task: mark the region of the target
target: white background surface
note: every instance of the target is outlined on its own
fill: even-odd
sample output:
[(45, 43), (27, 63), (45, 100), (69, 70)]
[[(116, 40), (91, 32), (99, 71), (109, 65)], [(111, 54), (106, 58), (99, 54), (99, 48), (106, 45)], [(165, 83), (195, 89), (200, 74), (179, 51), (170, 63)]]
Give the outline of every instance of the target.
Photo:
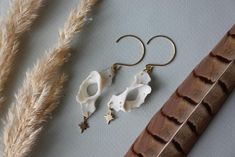
[[(30, 157), (118, 157), (123, 156), (135, 139), (140, 133), (154, 114), (163, 104), (186, 77), (199, 62), (215, 45), (235, 22), (235, 0), (145, 0), (103, 0), (96, 8), (94, 12), (93, 21), (86, 27), (84, 31), (75, 38), (72, 50), (72, 57), (70, 61), (66, 66), (65, 71), (70, 77), (65, 90), (65, 96), (57, 111), (53, 115), (53, 119), (48, 122)], [(164, 46), (160, 47), (156, 41), (149, 46), (145, 60), (140, 64), (132, 68), (125, 67), (121, 69), (116, 78), (116, 82), (99, 101), (98, 106), (98, 110), (89, 121), (91, 127), (81, 136), (78, 124), (82, 119), (79, 105), (76, 103), (75, 98), (79, 85), (86, 76), (93, 70), (101, 70), (106, 68), (115, 62), (134, 61), (138, 57), (137, 53), (138, 49), (137, 43), (133, 40), (126, 39), (119, 44), (115, 44), (115, 40), (123, 34), (134, 34), (139, 36), (146, 42), (151, 36), (159, 34), (167, 35), (173, 38), (177, 44), (178, 52), (176, 60), (170, 66), (159, 68), (155, 68), (152, 81), (153, 93), (148, 97), (147, 101), (141, 108), (130, 113), (118, 113), (118, 119), (114, 121), (111, 125), (107, 126), (103, 118), (106, 111), (106, 104), (112, 93), (117, 93), (121, 91), (131, 82), (134, 75), (145, 67), (143, 66), (150, 62), (155, 62), (162, 61), (170, 54), (166, 52), (168, 48)], [(70, 10), (77, 4), (78, 0), (45, 0), (44, 6), (41, 10), (38, 18), (30, 31), (24, 37), (21, 43), (20, 50), (11, 83), (9, 86), (8, 105), (14, 100), (13, 96), (16, 91), (20, 87), (27, 69), (31, 68), (35, 61), (43, 55), (45, 51), (53, 46), (57, 39), (57, 30), (62, 27), (67, 17)], [(234, 132), (235, 126), (235, 120), (234, 116), (235, 106), (235, 93), (233, 93), (193, 149), (189, 156), (192, 157), (234, 157), (235, 136)], [(0, 14), (3, 18), (9, 7), (9, 0), (0, 0)]]

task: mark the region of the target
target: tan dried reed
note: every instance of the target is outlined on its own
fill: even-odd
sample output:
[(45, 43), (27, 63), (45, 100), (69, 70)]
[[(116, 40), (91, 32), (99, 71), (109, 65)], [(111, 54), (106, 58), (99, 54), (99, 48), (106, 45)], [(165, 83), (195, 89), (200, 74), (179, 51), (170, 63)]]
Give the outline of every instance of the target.
[(4, 94), (8, 79), (11, 72), (13, 68), (16, 55), (19, 46), (20, 40), (19, 40), (23, 33), (27, 31), (36, 17), (39, 9), (42, 4), (42, 0), (13, 0), (11, 4), (10, 9), (7, 14), (5, 19), (1, 20), (0, 21), (0, 109), (3, 105), (4, 99)]
[(63, 88), (63, 84), (65, 80), (64, 74), (61, 74), (61, 68), (64, 63), (68, 60), (70, 44), (73, 37), (76, 33), (80, 32), (82, 28), (88, 19), (87, 17), (92, 8), (98, 0), (81, 0), (79, 7), (71, 12), (69, 17), (63, 28), (59, 33), (59, 37), (57, 45), (53, 49), (46, 53), (44, 57), (40, 59), (31, 71), (27, 72), (25, 80), (22, 87), (16, 96), (16, 100), (9, 112), (5, 123), (3, 139), (4, 144), (4, 157), (23, 157), (27, 156), (32, 149), (32, 147), (35, 143), (38, 136), (43, 127), (43, 122), (45, 122), (50, 114), (56, 107), (58, 105), (61, 94)]

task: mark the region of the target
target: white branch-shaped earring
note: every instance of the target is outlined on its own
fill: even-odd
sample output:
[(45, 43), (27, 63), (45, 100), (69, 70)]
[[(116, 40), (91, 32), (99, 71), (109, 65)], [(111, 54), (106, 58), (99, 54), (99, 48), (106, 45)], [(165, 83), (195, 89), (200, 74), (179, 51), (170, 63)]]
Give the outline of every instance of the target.
[(109, 87), (112, 83), (112, 81), (116, 73), (121, 66), (133, 66), (141, 62), (143, 59), (145, 55), (145, 46), (142, 40), (136, 36), (132, 35), (125, 35), (121, 37), (115, 42), (117, 43), (122, 39), (126, 37), (132, 37), (138, 40), (142, 46), (142, 56), (138, 62), (131, 64), (120, 63), (116, 63), (111, 66), (111, 68), (109, 68), (100, 72), (96, 71), (92, 71), (89, 75), (82, 83), (79, 88), (78, 95), (77, 93), (76, 99), (79, 104), (80, 104), (81, 108), (82, 114), (84, 118), (83, 122), (79, 124), (81, 131), (82, 132), (88, 128), (89, 127), (87, 121), (90, 116), (96, 111), (96, 102), (103, 92), (105, 88)]
[(122, 93), (118, 95), (113, 95), (108, 103), (108, 108), (112, 109), (116, 111), (130, 112), (131, 110), (131, 109), (140, 107), (144, 102), (147, 95), (151, 93), (151, 87), (148, 85), (151, 80), (151, 79), (148, 73), (144, 71), (142, 72), (137, 74), (134, 79), (134, 82), (128, 87)]
[[(79, 91), (76, 98), (77, 102), (80, 103), (82, 112), (84, 119), (84, 121), (80, 124), (79, 125), (81, 129), (82, 132), (89, 127), (87, 123), (87, 119), (94, 113), (96, 109), (96, 105), (95, 104), (100, 95), (102, 94), (103, 90), (112, 84), (112, 81), (115, 74), (115, 71), (112, 69), (114, 68), (109, 68), (105, 70), (100, 72), (96, 71), (92, 71), (89, 75), (82, 83), (80, 86)], [(95, 86), (95, 90), (94, 88), (92, 89), (96, 91), (89, 91), (89, 88), (93, 88), (91, 87)]]
[[(96, 109), (95, 104), (96, 101), (106, 87), (110, 86), (112, 84), (112, 80), (114, 76), (114, 73), (112, 69), (110, 68), (101, 72), (96, 71), (92, 71), (89, 75), (82, 83), (79, 89), (79, 90), (78, 94), (76, 98), (77, 102), (81, 104), (81, 108), (83, 116), (87, 118), (92, 114), (93, 114)], [(89, 91), (89, 88), (92, 88), (92, 86), (96, 86), (96, 91), (93, 95), (92, 91)], [(89, 93), (90, 92), (92, 93)]]
[(113, 113), (114, 111), (119, 112), (117, 111), (129, 112), (133, 109), (135, 108), (139, 108), (145, 101), (146, 97), (150, 94), (152, 89), (149, 85), (149, 83), (151, 80), (150, 74), (152, 71), (154, 66), (164, 66), (170, 64), (174, 59), (176, 55), (176, 46), (172, 39), (166, 36), (160, 35), (151, 38), (147, 43), (148, 45), (153, 39), (162, 37), (163, 38), (167, 39), (172, 44), (173, 48), (173, 55), (171, 59), (167, 62), (162, 64), (147, 64), (145, 70), (136, 75), (133, 83), (122, 92), (121, 94), (112, 96), (107, 105), (108, 107), (108, 112), (105, 116), (105, 119), (108, 125), (114, 118), (114, 114)]

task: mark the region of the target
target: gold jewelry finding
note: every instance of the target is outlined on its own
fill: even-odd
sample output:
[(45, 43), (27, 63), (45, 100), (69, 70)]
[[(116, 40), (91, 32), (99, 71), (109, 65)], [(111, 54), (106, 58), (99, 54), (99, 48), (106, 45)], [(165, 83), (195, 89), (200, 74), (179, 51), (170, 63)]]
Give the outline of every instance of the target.
[(82, 133), (88, 128), (89, 128), (89, 126), (87, 122), (87, 119), (89, 119), (84, 116), (83, 118), (83, 122), (80, 123), (79, 126), (81, 130), (81, 134)]
[(177, 51), (175, 42), (169, 37), (164, 35), (156, 35), (158, 36), (154, 36), (151, 38), (150, 39), (147, 43), (147, 45), (149, 45), (153, 39), (159, 38), (163, 38), (167, 40), (171, 44), (173, 49), (172, 52), (173, 54), (170, 60), (165, 63), (149, 64), (147, 64), (144, 70), (145, 71), (148, 73), (151, 73), (155, 65), (156, 66), (165, 66), (169, 64), (175, 59)]
[(114, 120), (114, 116), (113, 112), (111, 108), (110, 109), (109, 107), (108, 112), (104, 117), (106, 121), (107, 124), (110, 124), (111, 121)]

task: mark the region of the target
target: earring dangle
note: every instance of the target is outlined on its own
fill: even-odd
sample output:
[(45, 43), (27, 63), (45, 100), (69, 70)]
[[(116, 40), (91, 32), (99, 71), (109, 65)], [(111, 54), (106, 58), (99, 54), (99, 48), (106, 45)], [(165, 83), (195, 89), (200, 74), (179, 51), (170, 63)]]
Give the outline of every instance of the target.
[[(130, 86), (125, 89), (121, 94), (117, 95), (113, 95), (107, 105), (108, 107), (108, 112), (106, 116), (104, 117), (109, 117), (109, 119), (113, 120), (114, 118), (114, 111), (119, 112), (117, 111), (129, 112), (134, 108), (138, 108), (144, 103), (146, 98), (151, 92), (151, 85), (150, 87), (149, 83), (151, 80), (150, 74), (155, 66), (165, 66), (169, 64), (175, 59), (176, 55), (176, 46), (173, 40), (170, 38), (166, 36), (162, 35), (158, 35), (151, 38), (146, 44), (150, 44), (153, 39), (158, 38), (163, 38), (170, 42), (173, 48), (173, 53), (172, 57), (168, 62), (159, 64), (147, 64), (144, 70), (136, 75), (135, 74), (134, 80)], [(105, 118), (108, 124), (111, 122), (109, 121)]]
[(96, 111), (96, 101), (103, 92), (107, 87), (111, 86), (113, 78), (114, 78), (121, 66), (132, 66), (136, 65), (142, 61), (145, 55), (146, 48), (142, 40), (136, 36), (132, 35), (124, 35), (117, 39), (116, 43), (127, 37), (133, 38), (137, 40), (141, 44), (142, 48), (142, 55), (140, 59), (135, 63), (132, 64), (118, 63), (113, 64), (111, 67), (104, 70), (100, 72), (96, 71), (92, 71), (89, 75), (82, 83), (79, 88), (78, 95), (77, 93), (76, 99), (79, 104), (80, 104), (83, 117), (83, 121), (79, 124), (82, 134), (89, 126), (87, 122), (88, 118)]

